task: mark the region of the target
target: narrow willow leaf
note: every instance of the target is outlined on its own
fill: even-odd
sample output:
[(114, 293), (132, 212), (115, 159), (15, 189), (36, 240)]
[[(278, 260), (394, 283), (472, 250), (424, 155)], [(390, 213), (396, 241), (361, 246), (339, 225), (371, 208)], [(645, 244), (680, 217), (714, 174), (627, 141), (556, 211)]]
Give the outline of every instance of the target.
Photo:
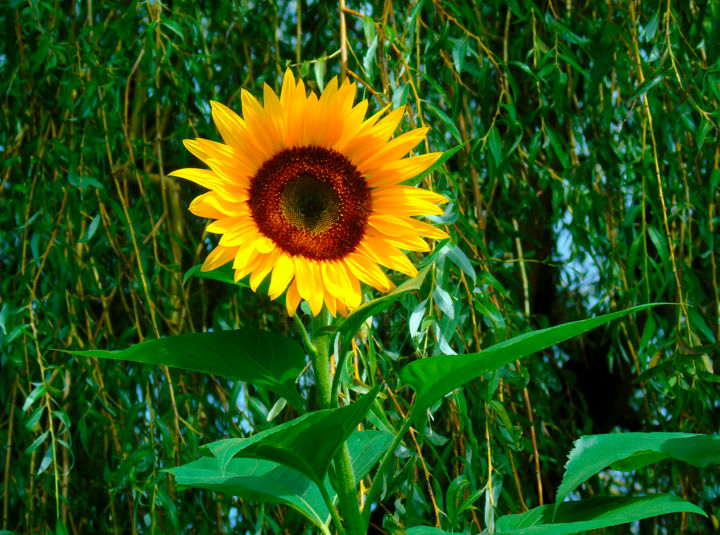
[(574, 502), (565, 502), (558, 505), (557, 512), (553, 516), (555, 505), (540, 506), (521, 514), (506, 515), (497, 519), (497, 535), (505, 534), (524, 535), (566, 535), (623, 524), (663, 514), (682, 512), (690, 512), (705, 515), (704, 511), (695, 505), (675, 496), (667, 494), (641, 497), (600, 497)]
[(626, 433), (583, 436), (576, 441), (565, 466), (565, 473), (557, 494), (556, 503), (560, 503), (577, 487), (598, 472), (608, 467), (624, 471), (636, 470), (667, 458), (674, 458), (698, 467), (702, 467), (712, 464), (720, 464), (720, 437), (710, 435), (664, 432), (654, 433)]
[(203, 446), (202, 450), (218, 459), (222, 471), (226, 468), (234, 457), (253, 457), (275, 462), (292, 468), (306, 475), (318, 485), (323, 481), (331, 460), (340, 445), (349, 437), (368, 411), (379, 390), (379, 385), (349, 406), (312, 412), (268, 430), (257, 433), (247, 438), (236, 438), (226, 439)]
[(417, 394), (410, 417), (415, 420), (429, 407), (453, 390), (488, 372), (521, 358), (540, 351), (625, 315), (651, 307), (658, 304), (647, 304), (589, 319), (577, 321), (523, 334), (485, 349), (481, 352), (451, 356), (445, 355), (414, 361), (404, 367), (400, 374), (403, 381), (409, 385)]
[(343, 339), (343, 347), (349, 347), (349, 343), (364, 322), (370, 317), (387, 309), (403, 294), (420, 288), (431, 266), (422, 269), (416, 277), (407, 281), (399, 286), (389, 293), (379, 298), (366, 303), (356, 309), (340, 324), (338, 329)]
[(185, 334), (146, 341), (120, 351), (89, 350), (81, 351), (64, 351), (71, 354), (168, 366), (233, 378), (265, 387), (290, 401), (295, 406), (300, 408), (303, 404), (295, 386), (295, 380), (306, 364), (304, 351), (297, 342), (280, 334), (254, 329)]

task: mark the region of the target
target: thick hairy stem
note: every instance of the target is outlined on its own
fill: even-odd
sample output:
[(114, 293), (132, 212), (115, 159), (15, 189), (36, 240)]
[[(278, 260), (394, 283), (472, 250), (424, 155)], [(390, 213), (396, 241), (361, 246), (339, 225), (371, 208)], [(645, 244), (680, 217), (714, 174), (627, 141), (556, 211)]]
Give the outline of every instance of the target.
[[(333, 480), (333, 486), (338, 494), (340, 509), (344, 522), (344, 530), (349, 535), (362, 535), (360, 511), (355, 488), (355, 483), (347, 445), (344, 443), (334, 458), (335, 468), (335, 476)], [(329, 370), (330, 349), (330, 336), (322, 331), (323, 327), (327, 326), (327, 315), (324, 310), (313, 322), (312, 342), (309, 346), (321, 408), (326, 409), (332, 407), (331, 392), (331, 382)], [(343, 526), (338, 526), (339, 530), (343, 530)]]

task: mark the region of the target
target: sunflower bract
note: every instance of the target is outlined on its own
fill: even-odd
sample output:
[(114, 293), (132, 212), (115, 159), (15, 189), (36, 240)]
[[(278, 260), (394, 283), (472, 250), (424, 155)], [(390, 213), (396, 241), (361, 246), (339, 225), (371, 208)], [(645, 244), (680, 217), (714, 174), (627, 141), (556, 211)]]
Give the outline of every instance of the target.
[(286, 311), (292, 316), (303, 298), (316, 316), (324, 304), (332, 315), (345, 315), (362, 302), (361, 281), (384, 293), (395, 287), (380, 265), (414, 277), (418, 270), (402, 251), (429, 251), (425, 238), (440, 239), (447, 237), (446, 232), (413, 217), (441, 214), (445, 197), (430, 191), (400, 184), (434, 165), (441, 152), (403, 158), (426, 137), (427, 129), (416, 129), (393, 138), (403, 114), (403, 108), (382, 111), (366, 119), (367, 100), (354, 105), (356, 84), (331, 80), (319, 98), (287, 70), (279, 97), (265, 84), (262, 104), (244, 89), (241, 94), (243, 118), (218, 102), (212, 102), (212, 115), (224, 144), (203, 139), (185, 140), (185, 147), (210, 168), (206, 169), (185, 168), (173, 172), (169, 175), (190, 180), (211, 190), (195, 198), (188, 209), (197, 216), (213, 219), (206, 230), (220, 235), (219, 245), (205, 259), (202, 269), (207, 272), (231, 261), (236, 281), (248, 276), (253, 291), (269, 276), (269, 293), (272, 300), (286, 292)]

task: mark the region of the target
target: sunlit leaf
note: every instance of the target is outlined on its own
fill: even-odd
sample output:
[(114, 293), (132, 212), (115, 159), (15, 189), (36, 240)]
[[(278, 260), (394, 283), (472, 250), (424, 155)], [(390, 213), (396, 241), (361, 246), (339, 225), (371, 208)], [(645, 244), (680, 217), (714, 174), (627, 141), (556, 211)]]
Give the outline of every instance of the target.
[(414, 361), (401, 370), (401, 377), (417, 394), (412, 410), (411, 418), (418, 418), (431, 405), (453, 390), (490, 371), (519, 359), (547, 348), (625, 315), (649, 308), (657, 304), (647, 304), (597, 317), (568, 323), (545, 329), (522, 334), (476, 353), (450, 356), (444, 355)]
[(195, 371), (233, 378), (265, 387), (283, 397), (299, 408), (303, 404), (295, 386), (295, 380), (306, 365), (305, 354), (298, 342), (279, 334), (255, 329), (185, 334), (146, 341), (119, 351), (91, 350), (65, 352), (81, 356), (130, 361), (156, 365), (165, 365), (181, 369)]
[(669, 513), (688, 512), (705, 515), (702, 509), (676, 496), (666, 494), (646, 497), (600, 497), (574, 502), (565, 502), (560, 504), (555, 513), (553, 505), (540, 506), (521, 514), (507, 515), (499, 518), (496, 525), (497, 529), (496, 534), (531, 535), (564, 535), (623, 524), (646, 518)]
[(624, 433), (584, 436), (576, 441), (565, 467), (565, 473), (557, 494), (557, 502), (561, 502), (577, 487), (592, 476), (607, 467), (624, 471), (636, 470), (669, 457), (677, 459), (695, 466), (702, 467), (712, 464), (720, 464), (720, 436), (680, 433), (656, 432), (654, 433)]
[(318, 484), (323, 481), (331, 460), (337, 450), (363, 419), (379, 390), (379, 386), (347, 406), (307, 413), (295, 419), (246, 438), (232, 438), (219, 441), (203, 446), (205, 453), (210, 454), (219, 460), (221, 469), (227, 466), (234, 457), (254, 457), (283, 464), (304, 474)]

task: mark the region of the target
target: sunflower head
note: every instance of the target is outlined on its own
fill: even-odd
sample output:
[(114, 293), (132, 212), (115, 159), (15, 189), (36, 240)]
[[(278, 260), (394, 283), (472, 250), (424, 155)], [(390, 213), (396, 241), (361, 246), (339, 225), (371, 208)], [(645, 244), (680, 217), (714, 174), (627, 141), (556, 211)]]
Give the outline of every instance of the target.
[(314, 316), (319, 313), (324, 303), (331, 315), (344, 314), (361, 303), (361, 281), (385, 293), (395, 287), (380, 265), (414, 277), (418, 271), (402, 251), (429, 251), (425, 238), (445, 239), (447, 233), (413, 217), (441, 214), (446, 198), (430, 191), (400, 184), (429, 168), (441, 156), (441, 152), (403, 158), (427, 136), (426, 127), (391, 138), (403, 115), (403, 107), (388, 112), (388, 107), (366, 119), (367, 101), (354, 104), (356, 85), (345, 80), (340, 86), (335, 77), (318, 98), (287, 70), (279, 98), (269, 86), (264, 85), (263, 105), (244, 89), (241, 94), (243, 117), (217, 102), (212, 102), (213, 119), (225, 143), (203, 139), (185, 140), (184, 145), (210, 169), (186, 168), (170, 174), (198, 183), (210, 190), (194, 199), (189, 208), (194, 215), (212, 219), (206, 230), (220, 235), (219, 243), (202, 265), (204, 272), (232, 262), (236, 282), (249, 274), (253, 291), (270, 275), (269, 295), (274, 299), (286, 292), (287, 313), (293, 315), (302, 299), (307, 301)]

